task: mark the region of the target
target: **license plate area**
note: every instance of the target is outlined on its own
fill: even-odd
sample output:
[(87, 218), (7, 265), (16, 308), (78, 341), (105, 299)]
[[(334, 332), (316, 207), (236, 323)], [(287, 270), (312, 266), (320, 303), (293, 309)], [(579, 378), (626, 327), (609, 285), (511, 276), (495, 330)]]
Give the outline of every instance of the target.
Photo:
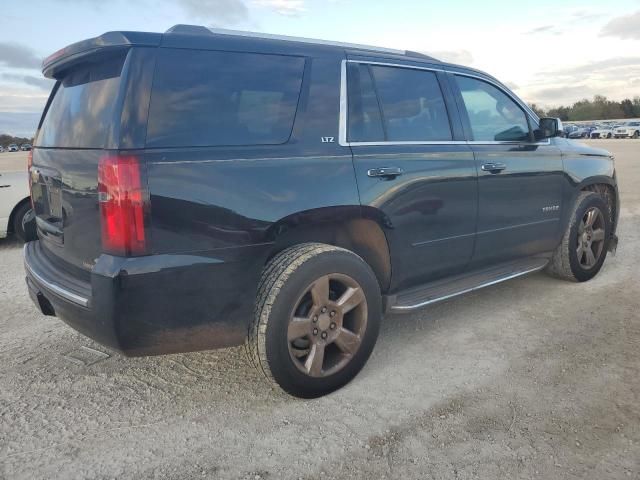
[(34, 209), (36, 216), (36, 223), (38, 230), (41, 235), (58, 244), (63, 244), (64, 237), (63, 234), (64, 221), (62, 191), (62, 183), (60, 174), (56, 170), (38, 167), (33, 167), (31, 172), (32, 194)]

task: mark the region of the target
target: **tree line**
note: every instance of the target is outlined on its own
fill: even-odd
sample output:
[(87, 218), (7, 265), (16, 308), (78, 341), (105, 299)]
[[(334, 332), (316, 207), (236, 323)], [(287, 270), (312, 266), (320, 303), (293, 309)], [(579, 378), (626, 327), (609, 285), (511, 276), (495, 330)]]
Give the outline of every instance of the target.
[(621, 101), (612, 101), (601, 95), (595, 95), (593, 100), (585, 99), (579, 101), (570, 106), (560, 106), (546, 110), (534, 103), (529, 106), (541, 117), (550, 117), (559, 118), (564, 121), (601, 120), (631, 118), (640, 118), (640, 96), (637, 96), (632, 99), (625, 99)]
[(27, 143), (31, 144), (33, 140), (32, 138), (20, 137), (16, 137), (11, 135), (5, 134), (0, 134), (0, 146), (7, 147), (12, 144), (16, 144), (19, 146), (23, 144)]

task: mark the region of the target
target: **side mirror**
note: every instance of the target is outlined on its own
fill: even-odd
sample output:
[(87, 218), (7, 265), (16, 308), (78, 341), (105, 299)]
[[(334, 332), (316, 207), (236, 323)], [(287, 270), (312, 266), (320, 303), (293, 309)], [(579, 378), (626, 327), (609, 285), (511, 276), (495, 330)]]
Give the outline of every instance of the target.
[(539, 124), (539, 128), (535, 132), (536, 139), (540, 140), (543, 139), (556, 137), (564, 135), (562, 121), (558, 118), (545, 117), (540, 119)]

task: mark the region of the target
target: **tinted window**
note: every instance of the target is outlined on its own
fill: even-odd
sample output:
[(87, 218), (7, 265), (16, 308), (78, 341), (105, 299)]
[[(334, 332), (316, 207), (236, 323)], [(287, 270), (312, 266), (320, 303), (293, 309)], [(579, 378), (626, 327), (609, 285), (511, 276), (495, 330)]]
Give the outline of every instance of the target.
[(387, 140), (392, 141), (442, 141), (451, 140), (452, 136), (447, 112), (441, 90), (435, 73), (429, 71), (390, 67), (370, 66), (381, 105)]
[(300, 91), (305, 59), (274, 55), (169, 49), (160, 49), (158, 57), (152, 93), (147, 134), (147, 147), (158, 147), (275, 144), (285, 143), (290, 136)]
[(86, 63), (75, 67), (64, 75), (47, 111), (40, 130), (36, 144), (43, 147), (90, 148), (103, 148), (113, 119), (114, 108), (120, 84), (120, 74), (124, 60), (124, 54), (115, 56), (95, 58), (95, 63)]
[(473, 135), (473, 141), (520, 141), (529, 140), (529, 128), (525, 113), (513, 100), (500, 90), (486, 82), (480, 80), (462, 76), (455, 76), (461, 92), (466, 108)]
[(348, 122), (348, 140), (352, 142), (379, 141), (383, 141), (385, 138), (378, 101), (375, 92), (372, 79), (368, 65), (355, 63), (349, 63), (348, 78), (348, 101), (349, 105)]
[(452, 139), (448, 115), (436, 75), (434, 72), (413, 69), (354, 64), (349, 67), (349, 87), (348, 91), (349, 103), (349, 126), (348, 137), (350, 141), (446, 141)]

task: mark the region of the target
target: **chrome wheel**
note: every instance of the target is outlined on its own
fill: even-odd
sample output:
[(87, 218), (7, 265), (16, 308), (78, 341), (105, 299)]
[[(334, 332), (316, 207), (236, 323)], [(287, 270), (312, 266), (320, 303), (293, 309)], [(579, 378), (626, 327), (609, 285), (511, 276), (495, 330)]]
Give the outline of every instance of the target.
[(604, 250), (605, 242), (605, 221), (603, 213), (599, 208), (592, 207), (587, 210), (582, 218), (578, 228), (577, 243), (577, 247), (576, 251), (579, 264), (583, 269), (591, 269), (596, 265)]
[(368, 314), (366, 297), (360, 285), (352, 278), (346, 275), (337, 273), (322, 276), (308, 286), (294, 307), (288, 326), (287, 338), (290, 355), (298, 370), (312, 377), (326, 377), (338, 372), (350, 362), (360, 347), (367, 325)]

